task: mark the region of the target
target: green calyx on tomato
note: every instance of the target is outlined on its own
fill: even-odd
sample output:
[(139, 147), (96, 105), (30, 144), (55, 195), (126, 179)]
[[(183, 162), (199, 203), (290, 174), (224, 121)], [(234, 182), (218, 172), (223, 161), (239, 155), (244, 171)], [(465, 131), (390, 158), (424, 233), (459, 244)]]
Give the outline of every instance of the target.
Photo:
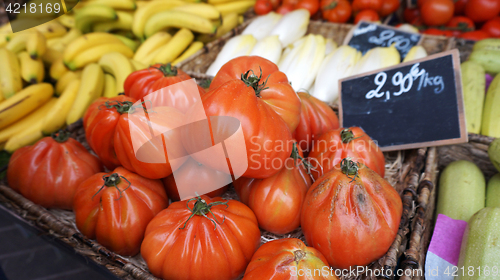
[(162, 72), (165, 77), (173, 77), (177, 76), (178, 72), (176, 67), (171, 65), (170, 63), (166, 63), (168, 64), (164, 64), (158, 67), (152, 67)]
[(118, 101), (106, 101), (103, 105), (108, 109), (112, 109), (112, 108), (116, 109), (117, 112), (121, 114), (129, 112), (132, 108), (133, 110), (133, 103), (130, 101), (126, 101), (122, 102)]
[(59, 131), (52, 133), (51, 137), (57, 142), (59, 143), (63, 143), (67, 141), (68, 140), (71, 133), (69, 131), (63, 130), (59, 130)]
[[(358, 175), (359, 167), (358, 163), (353, 161), (349, 158), (343, 158), (340, 164), (341, 171), (349, 178), (352, 179), (351, 182), (355, 180)], [(354, 175), (355, 176), (351, 178), (352, 175)]]
[(311, 169), (314, 169), (310, 162), (307, 161), (300, 155), (297, 144), (295, 141), (293, 144), (292, 152), (290, 157), (294, 159), (294, 165), (297, 166), (297, 160), (300, 160), (302, 164), (303, 164), (307, 174), (311, 175), (310, 173)]
[[(131, 185), (131, 182), (124, 177), (118, 174), (118, 173), (114, 173), (110, 175), (105, 175), (102, 177), (104, 181), (104, 183), (100, 189), (92, 196), (92, 200), (104, 187), (115, 187), (118, 191), (120, 195), (120, 197), (115, 200), (119, 200), (123, 195), (121, 194), (128, 189)], [(125, 180), (128, 184), (128, 185), (124, 190), (120, 190), (120, 187), (119, 189), (117, 185), (121, 183), (121, 179)]]
[(322, 10), (325, 11), (329, 10), (334, 9), (337, 7), (338, 3), (339, 2), (333, 2), (328, 5), (323, 7)]
[[(218, 201), (207, 204), (205, 200), (198, 196), (199, 197), (192, 198), (187, 201), (187, 207), (192, 213), (188, 218), (181, 229), (181, 230), (185, 228), (187, 224), (187, 223), (194, 215), (203, 216), (209, 220), (214, 224), (214, 231), (216, 228), (217, 224), (222, 225), (225, 220), (225, 216), (221, 223), (219, 222), (211, 210), (212, 207), (218, 205), (224, 205), (229, 208), (227, 201)], [(193, 208), (189, 208), (189, 203), (194, 200), (196, 200), (196, 201)], [(213, 219), (208, 217), (207, 215), (208, 213), (212, 214), (213, 218)]]
[(269, 76), (267, 77), (265, 82), (261, 84), (259, 84), (262, 78), (262, 70), (259, 66), (260, 70), (260, 76), (255, 75), (255, 74), (252, 69), (243, 74), (241, 74), (241, 79), (248, 87), (252, 87), (254, 90), (257, 97), (261, 97), (260, 92), (268, 88), (266, 86)]
[(354, 136), (354, 132), (353, 134), (352, 130), (345, 128), (347, 129), (342, 130), (341, 133), (341, 138), (342, 142), (347, 144), (348, 143), (357, 138), (355, 137)]

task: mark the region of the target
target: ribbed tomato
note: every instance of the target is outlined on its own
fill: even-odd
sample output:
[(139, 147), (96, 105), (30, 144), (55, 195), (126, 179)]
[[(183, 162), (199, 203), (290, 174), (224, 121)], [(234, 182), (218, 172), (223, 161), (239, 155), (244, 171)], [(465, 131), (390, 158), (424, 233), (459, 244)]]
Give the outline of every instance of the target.
[(500, 17), (496, 17), (488, 21), (482, 26), (481, 30), (485, 31), (486, 32), (492, 37), (496, 38), (500, 38)]
[(171, 280), (186, 279), (213, 280), (224, 280), (235, 279), (243, 273), (252, 256), (260, 244), (260, 233), (255, 216), (251, 210), (241, 202), (216, 198), (212, 199), (206, 196), (202, 196), (187, 201), (174, 202), (166, 209), (161, 212), (149, 223), (141, 249), (141, 254), (146, 262), (151, 273), (157, 277)]
[[(300, 100), (298, 96), (290, 85), (288, 79), (284, 73), (280, 72), (276, 64), (264, 58), (257, 56), (242, 56), (234, 59), (223, 65), (212, 81), (210, 86), (210, 90), (215, 90), (229, 81), (234, 80), (244, 82), (247, 87), (253, 90), (256, 97), (275, 111), (285, 122), (292, 133), (298, 125), (301, 106)], [(227, 102), (233, 102), (231, 99)]]
[(165, 186), (168, 197), (174, 201), (180, 201), (180, 195), (178, 190), (178, 186), (182, 186), (189, 189), (183, 190), (183, 193), (190, 193), (194, 194), (196, 192), (200, 195), (205, 194), (210, 197), (217, 197), (222, 195), (227, 189), (227, 185), (232, 182), (231, 175), (226, 173), (209, 168), (197, 162), (192, 158), (190, 157), (179, 169), (175, 171), (175, 179), (173, 174), (167, 177), (162, 180)]
[(484, 22), (494, 18), (499, 15), (500, 11), (500, 1), (496, 0), (468, 0), (465, 6), (465, 15), (475, 22)]
[(321, 0), (320, 5), (322, 13), (323, 18), (330, 22), (339, 23), (343, 23), (347, 22), (350, 18), (352, 13), (352, 9), (351, 5), (348, 1), (344, 0)]
[(343, 269), (358, 265), (362, 266), (367, 265), (383, 256), (390, 247), (396, 236), (399, 226), (402, 213), (402, 201), (396, 190), (385, 180), (376, 173), (362, 164), (359, 164), (348, 159), (344, 159), (336, 168), (325, 174), (312, 185), (307, 194), (302, 208), (301, 225), (307, 243), (319, 250), (333, 267)]
[(234, 186), (242, 202), (246, 204), (252, 209), (256, 216), (260, 227), (263, 229), (276, 234), (284, 234), (290, 232), (300, 226), (300, 213), (306, 192), (311, 185), (312, 181), (305, 166), (300, 148), (299, 149), (295, 143), (294, 150), (291, 155), (283, 164), (283, 168), (276, 174), (266, 179), (240, 178), (234, 182)]
[(381, 8), (379, 13), (381, 17), (384, 17), (389, 15), (397, 11), (400, 6), (400, 1), (398, 0), (384, 0)]
[(10, 187), (20, 193), (25, 197), (35, 203), (47, 208), (58, 208), (71, 210), (73, 205), (73, 199), (76, 189), (81, 182), (98, 172), (103, 170), (102, 165), (99, 159), (89, 153), (79, 142), (72, 138), (69, 138), (69, 133), (63, 132), (59, 132), (50, 137), (43, 138), (33, 145), (20, 148), (14, 152), (10, 159), (7, 174), (7, 180)]
[(319, 251), (312, 247), (307, 247), (300, 239), (294, 238), (285, 238), (271, 241), (262, 245), (255, 253), (245, 272), (243, 280), (281, 279), (314, 280), (335, 280), (339, 279), (335, 275), (335, 271), (329, 269), (327, 260)]
[(437, 26), (444, 25), (450, 21), (453, 16), (454, 12), (454, 4), (452, 0), (430, 0), (424, 2), (420, 8), (420, 15), (422, 19), (423, 23), (429, 26)]
[(121, 165), (116, 156), (114, 148), (114, 142), (113, 140), (116, 126), (121, 115), (127, 112), (133, 105), (136, 100), (130, 97), (124, 95), (109, 98), (103, 96), (92, 103), (87, 110), (84, 116), (83, 121), (85, 131), (86, 139), (89, 145), (102, 161), (108, 169), (113, 169)]
[(352, 3), (352, 8), (354, 12), (355, 13), (364, 10), (373, 10), (377, 13), (381, 10), (383, 2), (383, 0), (354, 0)]
[(301, 111), (299, 124), (293, 134), (293, 136), (299, 144), (301, 149), (306, 153), (310, 150), (314, 141), (318, 136), (331, 130), (339, 128), (339, 123), (338, 118), (334, 111), (326, 104), (308, 93), (300, 92), (298, 94), (301, 101)]
[(173, 107), (155, 107), (154, 110), (148, 110), (148, 114), (145, 114), (141, 106), (132, 112), (121, 115), (116, 126), (114, 138), (115, 153), (122, 166), (129, 170), (147, 178), (156, 179), (167, 177), (184, 163), (186, 154), (182, 142), (179, 129), (175, 129), (184, 125), (184, 115)]
[(380, 18), (378, 14), (375, 10), (371, 10), (367, 9), (368, 10), (363, 10), (356, 14), (358, 15), (355, 16), (354, 23), (356, 24), (361, 21), (374, 22), (380, 21)]
[(332, 169), (341, 162), (341, 160), (348, 157), (355, 161), (359, 161), (363, 163), (383, 177), (385, 173), (385, 157), (375, 142), (359, 127), (352, 127), (348, 128), (341, 128), (325, 133), (318, 138), (314, 144), (309, 156), (311, 164), (314, 168), (311, 172), (315, 180)]
[(109, 173), (97, 173), (80, 184), (75, 195), (74, 204), (75, 220), (78, 228), (87, 238), (96, 239), (102, 245), (119, 254), (130, 256), (136, 255), (139, 251), (146, 227), (151, 219), (168, 205), (168, 199), (161, 181), (144, 178), (121, 167), (120, 167)]

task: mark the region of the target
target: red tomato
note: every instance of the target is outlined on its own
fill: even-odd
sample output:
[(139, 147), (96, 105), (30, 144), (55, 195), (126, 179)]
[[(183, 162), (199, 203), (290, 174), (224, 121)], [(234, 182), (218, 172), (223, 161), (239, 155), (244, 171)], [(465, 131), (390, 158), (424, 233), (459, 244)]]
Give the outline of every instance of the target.
[(235, 279), (243, 273), (252, 256), (260, 244), (260, 231), (254, 214), (249, 208), (239, 201), (216, 198), (212, 199), (206, 196), (202, 196), (198, 198), (189, 200), (187, 206), (185, 201), (171, 203), (169, 207), (158, 214), (148, 225), (141, 248), (141, 254), (153, 275), (160, 278), (173, 280), (184, 279), (226, 280)]
[(281, 4), (282, 1), (280, 0), (270, 0), (271, 3), (273, 8), (274, 9), (278, 8)]
[(339, 127), (339, 122), (336, 114), (328, 105), (308, 93), (300, 92), (298, 94), (302, 104), (300, 116), (300, 121), (298, 126), (292, 135), (298, 142), (300, 147), (303, 151), (308, 152), (316, 138), (322, 134)]
[(427, 1), (423, 3), (420, 9), (420, 15), (424, 23), (429, 26), (436, 26), (443, 25), (449, 22), (453, 16), (454, 10), (454, 4), (452, 0), (430, 0), (432, 1)]
[(375, 22), (380, 20), (380, 19), (376, 11), (372, 10), (364, 10), (360, 12), (355, 16), (354, 24), (356, 24), (360, 21)]
[(499, 15), (500, 11), (500, 1), (496, 0), (468, 0), (465, 7), (465, 15), (475, 22), (484, 22), (494, 18)]
[(69, 133), (63, 132), (59, 132), (50, 137), (46, 137), (40, 140), (35, 145), (23, 147), (14, 152), (10, 159), (7, 171), (7, 180), (10, 187), (35, 203), (47, 208), (58, 208), (71, 210), (73, 205), (73, 199), (76, 189), (81, 182), (98, 172), (103, 170), (102, 165), (99, 159), (89, 153), (84, 146), (74, 139), (69, 137)]
[(121, 165), (115, 153), (113, 140), (116, 126), (120, 117), (124, 113), (126, 113), (136, 100), (130, 97), (120, 95), (112, 98), (102, 97), (92, 103), (87, 110), (83, 118), (83, 122), (87, 141), (92, 150), (94, 151), (108, 169), (113, 169)]
[(403, 15), (405, 22), (410, 23), (411, 23), (420, 16), (420, 12), (418, 8), (412, 8), (414, 9), (406, 8), (404, 11)]
[(500, 17), (496, 17), (488, 21), (482, 26), (481, 30), (485, 31), (486, 32), (492, 37), (496, 38), (500, 38)]
[(453, 36), (459, 36), (462, 32), (466, 32), (473, 31), (475, 28), (474, 22), (468, 18), (463, 16), (455, 16), (450, 20), (446, 26), (453, 29), (451, 31)]
[(402, 201), (397, 191), (385, 180), (376, 173), (362, 164), (359, 164), (348, 159), (343, 159), (340, 165), (320, 178), (312, 185), (307, 194), (302, 208), (301, 225), (307, 244), (310, 244), (324, 255), (330, 265), (336, 268), (345, 269), (355, 265), (363, 266), (367, 265), (383, 256), (391, 246), (397, 234), (402, 213)]
[(291, 6), (292, 8), (296, 6), (299, 1), (300, 0), (283, 0), (282, 2), (282, 6)]
[(257, 0), (254, 6), (254, 10), (257, 15), (264, 15), (272, 11), (273, 9), (272, 3), (268, 0)]
[(320, 136), (315, 142), (309, 155), (310, 161), (314, 169), (312, 173), (315, 179), (326, 173), (340, 163), (341, 160), (348, 157), (355, 161), (359, 161), (363, 163), (383, 177), (385, 173), (385, 159), (383, 154), (374, 141), (359, 127), (352, 127), (347, 129), (341, 128), (328, 132)]
[(428, 1), (429, 0), (417, 0), (417, 7), (420, 8), (422, 7), (424, 3)]
[(377, 14), (381, 9), (383, 4), (383, 0), (354, 0), (352, 3), (352, 8), (354, 12), (355, 13), (364, 10), (374, 10)]
[(295, 9), (304, 9), (308, 10), (311, 16), (315, 15), (318, 12), (319, 8), (319, 0), (300, 0), (295, 7)]
[(80, 184), (75, 195), (74, 204), (75, 220), (78, 228), (87, 238), (95, 239), (104, 246), (121, 255), (133, 256), (139, 253), (141, 243), (148, 223), (155, 215), (168, 206), (168, 199), (161, 181), (144, 178), (121, 167), (120, 167), (109, 173), (97, 173)]
[[(160, 179), (168, 176), (184, 163), (186, 152), (183, 146), (179, 130), (173, 129), (182, 126), (184, 122), (183, 114), (171, 107), (159, 107), (154, 109), (154, 113), (146, 115), (138, 109), (131, 113), (121, 115), (116, 126), (114, 138), (115, 153), (121, 165), (129, 170), (147, 178), (154, 179)], [(167, 153), (164, 152), (163, 137), (165, 140)], [(134, 149), (135, 146), (141, 147), (136, 153)], [(154, 137), (150, 134), (153, 129)], [(171, 131), (169, 133), (161, 134), (167, 131)], [(172, 163), (172, 159), (177, 159), (173, 162)]]
[(343, 23), (347, 22), (350, 18), (352, 13), (352, 9), (350, 3), (345, 0), (321, 0), (320, 7), (321, 5), (322, 14), (323, 18), (330, 22)]
[(294, 10), (294, 7), (291, 5), (286, 5), (284, 4), (279, 7), (278, 8), (276, 11), (279, 15), (280, 14), (284, 15)]
[(312, 247), (307, 247), (300, 239), (292, 238), (285, 238), (271, 241), (264, 244), (256, 251), (252, 259), (245, 272), (243, 280), (280, 279), (315, 280), (338, 280), (334, 273), (322, 274), (317, 273), (313, 276), (305, 276), (302, 272), (301, 275), (293, 278), (289, 275), (299, 274), (298, 271), (310, 271), (312, 275), (315, 270), (321, 270), (325, 267), (328, 267), (328, 262), (320, 252)]
[(454, 6), (454, 15), (464, 15), (465, 10), (465, 6), (468, 1), (469, 0), (457, 0), (459, 1), (455, 1)]
[(400, 6), (400, 1), (398, 0), (384, 0), (382, 4), (382, 6), (379, 12), (380, 16), (384, 17), (389, 15), (397, 11)]
[(253, 211), (257, 218), (259, 226), (263, 229), (276, 234), (284, 234), (292, 231), (300, 226), (300, 212), (305, 195), (312, 182), (305, 166), (303, 159), (302, 151), (294, 144), (294, 150), (289, 158), (285, 161), (282, 169), (274, 175), (265, 179), (257, 179), (241, 177), (234, 182), (234, 186), (242, 202), (248, 205)]
[(429, 28), (421, 32), (424, 34), (438, 36), (444, 36), (451, 37), (453, 36), (453, 32), (450, 30), (443, 30), (435, 28)]
[[(210, 197), (217, 197), (222, 195), (227, 190), (227, 186), (232, 180), (230, 175), (207, 167), (197, 162), (194, 159), (190, 158), (175, 172), (175, 179), (173, 174), (163, 179), (167, 194), (172, 201), (179, 201), (180, 197), (177, 185), (191, 188), (185, 191), (193, 193), (196, 191), (199, 195), (205, 194)], [(221, 187), (213, 191), (210, 190), (219, 187)]]
[(485, 39), (490, 38), (490, 34), (482, 30), (475, 30), (477, 31), (466, 32), (461, 34), (459, 37), (464, 39), (477, 41)]
[(124, 82), (124, 90), (126, 95), (138, 100), (147, 95), (159, 89), (176, 83), (182, 81), (191, 79), (191, 77), (181, 70), (171, 66), (171, 64), (154, 64), (148, 68), (131, 73)]

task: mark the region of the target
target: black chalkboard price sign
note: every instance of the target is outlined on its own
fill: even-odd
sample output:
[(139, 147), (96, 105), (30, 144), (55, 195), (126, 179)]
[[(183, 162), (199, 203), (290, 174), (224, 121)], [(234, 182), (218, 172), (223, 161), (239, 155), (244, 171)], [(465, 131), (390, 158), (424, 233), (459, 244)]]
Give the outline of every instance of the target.
[(340, 88), (339, 111), (341, 127), (359, 126), (376, 141), (383, 151), (398, 150), (468, 142), (465, 122), (461, 82), (460, 63), (458, 49), (457, 49), (391, 67), (350, 77), (339, 81)]
[(401, 56), (401, 60), (404, 59), (412, 47), (418, 45), (422, 38), (420, 34), (405, 32), (389, 26), (361, 21), (352, 29), (344, 41), (344, 45), (348, 45), (358, 50), (364, 54), (369, 50), (376, 47), (388, 47), (394, 44)]

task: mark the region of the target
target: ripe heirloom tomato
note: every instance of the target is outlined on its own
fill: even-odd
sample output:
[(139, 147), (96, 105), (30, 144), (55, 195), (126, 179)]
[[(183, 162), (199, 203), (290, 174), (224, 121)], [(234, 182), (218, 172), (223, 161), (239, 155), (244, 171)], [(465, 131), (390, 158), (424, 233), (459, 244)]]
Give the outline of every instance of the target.
[[(315, 280), (339, 280), (330, 269), (327, 274), (323, 270), (324, 267), (328, 267), (328, 263), (324, 256), (319, 251), (312, 247), (307, 247), (300, 239), (294, 238), (285, 238), (271, 241), (264, 244), (256, 251), (252, 259), (245, 272), (243, 280), (280, 279)], [(315, 269), (321, 271), (321, 274), (315, 273)], [(294, 275), (298, 276), (292, 277)]]
[(338, 118), (334, 111), (326, 104), (308, 93), (300, 92), (298, 94), (302, 104), (300, 116), (300, 121), (298, 126), (293, 134), (293, 136), (297, 141), (302, 150), (307, 153), (312, 146), (313, 141), (322, 134), (339, 127), (339, 123)]
[(490, 38), (490, 34), (482, 30), (477, 30), (475, 31), (467, 32), (463, 33), (458, 37), (461, 38), (469, 40), (473, 40), (476, 41), (485, 39)]
[(364, 10), (373, 10), (377, 13), (381, 10), (383, 2), (383, 0), (354, 0), (352, 3), (352, 8), (354, 12), (355, 13)]
[(356, 24), (360, 21), (375, 22), (380, 20), (380, 19), (376, 11), (372, 10), (361, 10), (355, 17), (354, 24)]
[(396, 236), (399, 226), (402, 213), (402, 201), (397, 191), (385, 180), (376, 173), (362, 164), (359, 164), (348, 159), (343, 159), (341, 163), (334, 169), (322, 176), (312, 185), (307, 194), (302, 208), (301, 225), (307, 243), (319, 250), (333, 267), (343, 269), (358, 265), (363, 266), (367, 265), (383, 256), (390, 247)]
[(290, 5), (283, 4), (282, 6), (281, 4), (281, 6), (277, 8), (276, 12), (279, 14), (284, 15), (294, 10), (294, 6)]
[(257, 218), (259, 226), (263, 229), (276, 234), (284, 234), (290, 232), (300, 226), (300, 212), (305, 195), (312, 182), (307, 170), (303, 159), (301, 150), (294, 143), (294, 150), (289, 158), (285, 161), (282, 170), (267, 179), (257, 179), (242, 177), (236, 180), (233, 184), (242, 202), (248, 205), (253, 211)]
[(466, 32), (473, 31), (475, 28), (474, 22), (468, 18), (463, 16), (455, 16), (450, 20), (446, 26), (447, 27), (452, 28), (455, 30), (451, 30), (453, 36), (454, 36), (458, 37), (461, 33)]
[(500, 1), (496, 0), (468, 0), (465, 6), (465, 15), (475, 22), (484, 22), (494, 18), (499, 15), (500, 11)]
[(400, 1), (398, 0), (384, 0), (382, 4), (382, 6), (379, 12), (380, 16), (384, 17), (389, 15), (397, 11), (400, 6)]
[(496, 38), (500, 38), (500, 17), (496, 17), (488, 21), (482, 26), (481, 30), (485, 31), (486, 32), (492, 37)]
[(311, 16), (315, 15), (318, 12), (319, 8), (319, 0), (301, 0), (296, 4), (295, 9), (304, 9), (308, 10)]
[(10, 187), (35, 203), (47, 208), (58, 208), (71, 210), (73, 205), (73, 199), (76, 189), (81, 182), (98, 172), (103, 170), (102, 165), (99, 159), (89, 153), (84, 146), (74, 139), (69, 137), (69, 133), (61, 131), (50, 137), (45, 137), (32, 146), (23, 147), (15, 151), (10, 159), (7, 171), (7, 180)]
[(172, 280), (184, 279), (225, 280), (235, 279), (243, 273), (252, 256), (260, 244), (260, 231), (254, 214), (248, 207), (239, 201), (216, 198), (212, 199), (206, 196), (202, 196), (188, 200), (187, 205), (185, 201), (175, 202), (152, 219), (146, 230), (145, 237), (141, 247), (141, 254), (152, 274), (160, 278)]
[[(186, 151), (183, 146), (179, 129), (174, 129), (183, 125), (184, 121), (183, 114), (174, 108), (170, 107), (156, 107), (146, 115), (142, 107), (121, 116), (116, 126), (114, 138), (115, 153), (119, 161), (123, 167), (144, 177), (152, 179), (158, 179), (166, 177), (182, 165), (185, 160)], [(149, 134), (152, 129), (154, 135)], [(163, 137), (165, 140), (166, 148), (164, 145)], [(137, 152), (133, 149), (138, 147)], [(164, 147), (167, 152), (165, 154)]]
[(350, 18), (352, 13), (352, 9), (350, 3), (345, 0), (321, 0), (320, 7), (321, 5), (322, 14), (323, 18), (330, 22), (339, 23), (343, 23), (347, 22)]
[(454, 6), (454, 15), (464, 15), (465, 10), (465, 6), (468, 1), (469, 0), (457, 0), (459, 1), (455, 1)]
[(149, 222), (155, 215), (168, 206), (168, 199), (161, 181), (144, 178), (121, 167), (120, 167), (109, 173), (97, 173), (80, 184), (75, 194), (74, 203), (75, 220), (78, 228), (88, 238), (95, 239), (104, 246), (121, 255), (133, 256), (139, 253), (141, 243), (143, 239), (145, 230)]
[(359, 127), (353, 127), (349, 128), (341, 128), (325, 133), (318, 138), (314, 144), (312, 150), (309, 155), (310, 161), (313, 167), (312, 174), (316, 179), (326, 173), (340, 163), (341, 160), (348, 157), (355, 161), (359, 161), (363, 163), (383, 177), (385, 173), (385, 159), (383, 154), (375, 142)]
[(422, 19), (423, 23), (429, 26), (438, 26), (447, 24), (453, 16), (454, 12), (454, 4), (452, 0), (428, 0), (430, 1), (425, 1), (422, 5), (420, 9), (420, 15)]
[(405, 22), (410, 23), (412, 23), (415, 19), (419, 18), (420, 14), (420, 12), (418, 8), (412, 8), (414, 9), (406, 8), (403, 13), (403, 15)]
[(429, 35), (440, 36), (444, 36), (451, 37), (453, 36), (453, 32), (450, 30), (443, 30), (435, 28), (429, 28), (425, 30), (421, 32), (421, 33)]
[(282, 1), (280, 0), (270, 0), (271, 3), (273, 8), (274, 9), (278, 8), (281, 4)]
[[(255, 91), (255, 96), (268, 105), (283, 119), (289, 128), (290, 132), (293, 132), (299, 123), (300, 115), (301, 103), (298, 96), (290, 85), (288, 79), (284, 73), (279, 70), (277, 65), (267, 59), (257, 56), (240, 56), (223, 65), (212, 81), (209, 90), (214, 90), (223, 85), (228, 81), (235, 80), (244, 82), (247, 86)], [(244, 74), (248, 75), (244, 79)]]
[(257, 15), (264, 15), (272, 11), (273, 9), (272, 3), (268, 0), (257, 0), (254, 6), (254, 10)]
[(90, 105), (83, 118), (83, 122), (87, 141), (92, 150), (94, 151), (108, 169), (113, 169), (121, 165), (116, 156), (114, 148), (114, 136), (116, 126), (121, 115), (127, 112), (136, 100), (130, 97), (122, 95), (110, 98), (104, 97), (99, 98)]
[[(162, 180), (165, 186), (168, 197), (174, 201), (179, 201), (180, 198), (177, 181), (179, 185), (193, 188), (189, 191), (193, 193), (196, 191), (199, 194), (205, 194), (210, 197), (217, 197), (222, 195), (227, 189), (227, 185), (232, 181), (230, 175), (207, 167), (197, 162), (191, 157), (176, 171), (175, 178), (173, 174), (167, 177)], [(208, 191), (221, 185), (224, 186), (212, 191)]]

